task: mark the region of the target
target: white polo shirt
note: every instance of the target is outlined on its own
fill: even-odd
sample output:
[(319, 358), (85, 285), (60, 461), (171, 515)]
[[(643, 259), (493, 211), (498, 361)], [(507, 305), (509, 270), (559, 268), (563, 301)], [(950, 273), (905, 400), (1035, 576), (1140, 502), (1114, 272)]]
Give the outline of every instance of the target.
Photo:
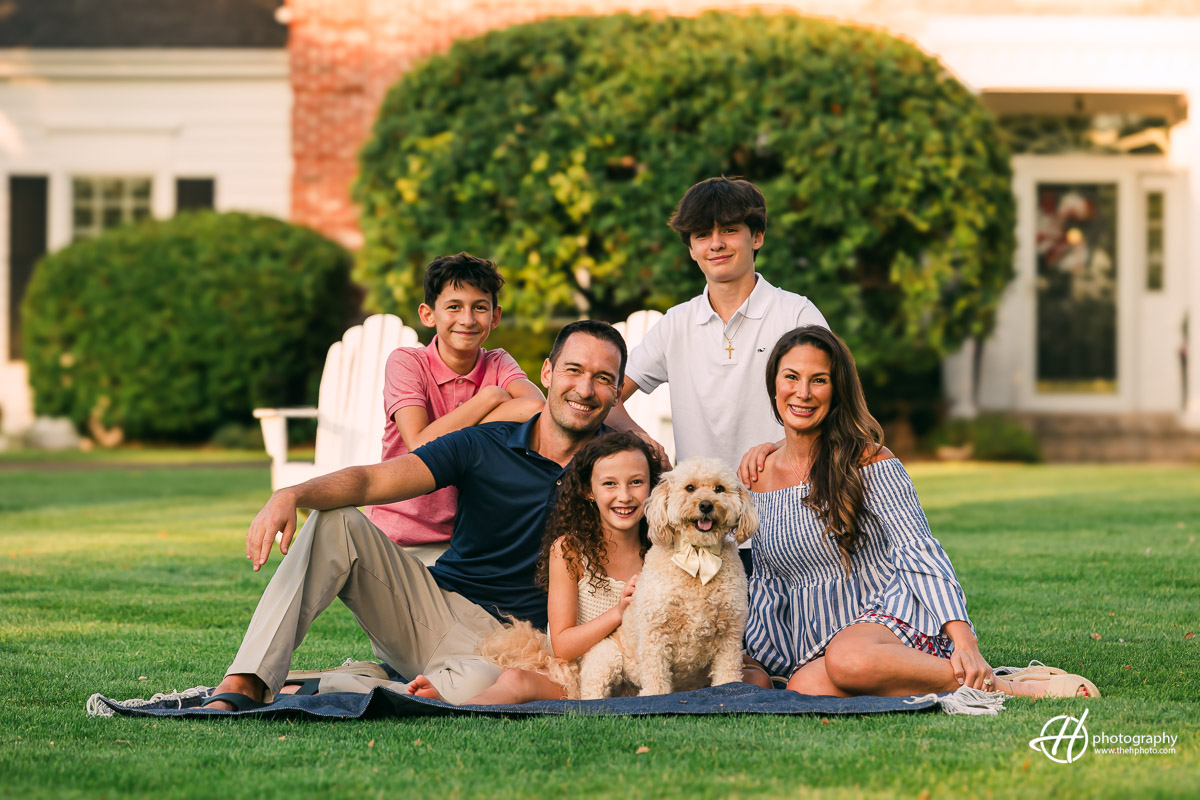
[(707, 286), (701, 295), (669, 309), (629, 355), (626, 374), (647, 394), (663, 383), (670, 383), (672, 420), (677, 460), (698, 456), (719, 458), (735, 469), (745, 451), (760, 443), (779, 441), (784, 430), (774, 417), (766, 388), (765, 371), (770, 352), (781, 336), (801, 325), (816, 324), (829, 328), (820, 311), (806, 298), (773, 286), (757, 273), (755, 289), (725, 325), (709, 303)]

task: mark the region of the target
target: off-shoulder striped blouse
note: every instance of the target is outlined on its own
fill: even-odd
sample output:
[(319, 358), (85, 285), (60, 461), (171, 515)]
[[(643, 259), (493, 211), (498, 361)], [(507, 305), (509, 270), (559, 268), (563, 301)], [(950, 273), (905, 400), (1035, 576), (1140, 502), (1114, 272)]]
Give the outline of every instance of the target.
[(818, 516), (801, 502), (811, 491), (808, 484), (763, 493), (751, 492), (762, 522), (753, 539), (753, 574), (750, 580), (750, 606), (745, 649), (773, 674), (788, 677), (796, 668), (822, 654), (831, 637), (868, 611), (893, 617), (932, 637), (939, 634), (944, 623), (954, 620), (968, 621), (965, 598), (949, 559), (938, 541), (932, 535), (911, 480), (899, 460), (891, 458), (862, 467), (867, 488), (866, 513), (860, 520), (862, 535), (851, 561), (851, 573), (848, 577), (835, 546), (825, 539)]

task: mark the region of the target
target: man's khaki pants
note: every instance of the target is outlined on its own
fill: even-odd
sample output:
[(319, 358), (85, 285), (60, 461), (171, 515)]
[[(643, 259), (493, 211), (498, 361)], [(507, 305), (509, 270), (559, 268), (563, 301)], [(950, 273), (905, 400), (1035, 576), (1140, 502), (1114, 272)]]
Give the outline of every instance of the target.
[[(267, 685), (266, 701), (274, 697), (286, 679), (294, 650), (300, 645), (312, 622), (337, 596), (346, 604), (370, 639), (375, 655), (409, 678), (424, 674), (447, 702), (462, 703), (492, 685), (501, 670), (477, 655), (477, 643), (502, 627), (495, 618), (460, 594), (440, 589), (425, 566), (398, 547), (354, 507), (313, 513), (298, 534), (261, 598), (241, 646), (227, 674), (255, 674)], [(322, 677), (320, 692), (351, 691), (365, 692), (381, 684), (402, 691), (404, 684), (346, 675)]]

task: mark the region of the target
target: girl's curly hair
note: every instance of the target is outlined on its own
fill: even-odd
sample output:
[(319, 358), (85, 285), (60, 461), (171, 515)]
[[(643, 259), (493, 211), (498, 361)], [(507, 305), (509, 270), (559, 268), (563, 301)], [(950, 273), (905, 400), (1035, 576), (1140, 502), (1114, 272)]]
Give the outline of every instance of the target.
[[(645, 440), (630, 432), (617, 432), (598, 436), (584, 445), (574, 457), (564, 474), (554, 507), (549, 515), (542, 541), (536, 576), (538, 586), (548, 591), (548, 575), (549, 555), (554, 543), (562, 538), (561, 550), (570, 574), (577, 580), (583, 575), (585, 562), (591, 571), (593, 584), (599, 589), (606, 574), (604, 566), (607, 562), (606, 541), (596, 503), (590, 498), (592, 475), (596, 461), (622, 452), (633, 451), (643, 453), (649, 466), (649, 485), (652, 489), (659, 481), (662, 470), (655, 452)], [(643, 516), (639, 528), (642, 556), (649, 550), (648, 524)]]

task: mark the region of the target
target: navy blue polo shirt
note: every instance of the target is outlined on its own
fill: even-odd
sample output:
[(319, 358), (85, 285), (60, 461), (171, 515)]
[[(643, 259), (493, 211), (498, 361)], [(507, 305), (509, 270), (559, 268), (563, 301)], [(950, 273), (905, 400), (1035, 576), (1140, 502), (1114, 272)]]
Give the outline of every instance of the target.
[[(547, 623), (546, 594), (535, 586), (535, 570), (548, 513), (552, 507), (564, 468), (530, 449), (532, 433), (540, 414), (525, 423), (497, 422), (463, 429), (443, 436), (413, 451), (431, 471), (438, 489), (454, 485), (458, 490), (458, 504), (449, 548), (429, 570), (440, 588), (458, 593), (497, 616), (507, 613), (545, 630)], [(611, 431), (602, 425), (600, 432)]]

